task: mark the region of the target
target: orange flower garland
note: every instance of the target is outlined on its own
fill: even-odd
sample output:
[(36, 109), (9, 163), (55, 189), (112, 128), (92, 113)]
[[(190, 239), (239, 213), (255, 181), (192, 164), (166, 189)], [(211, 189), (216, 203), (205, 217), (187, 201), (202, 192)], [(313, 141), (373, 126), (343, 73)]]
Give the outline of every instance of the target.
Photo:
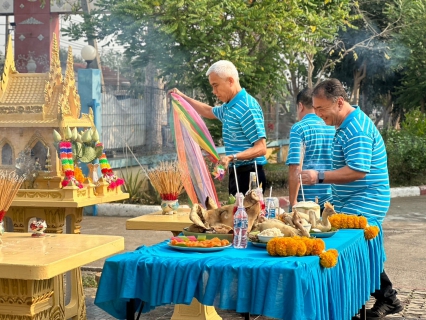
[(335, 214), (331, 216), (330, 215), (329, 220), (332, 226), (333, 227), (339, 229), (364, 229), (364, 235), (366, 240), (370, 240), (376, 237), (381, 230), (376, 226), (369, 226), (366, 218), (362, 216), (351, 215), (347, 214)]
[(337, 263), (338, 259), (338, 254), (337, 250), (333, 249), (325, 251), (325, 242), (321, 239), (302, 237), (295, 237), (290, 237), (274, 238), (267, 243), (267, 252), (272, 256), (280, 256), (284, 257), (291, 256), (301, 256), (316, 255), (320, 256), (320, 263), (323, 267), (328, 268), (334, 267)]
[(78, 181), (82, 184), (84, 183), (85, 179), (85, 177), (80, 167), (76, 166), (75, 165), (74, 172), (74, 176), (77, 181)]
[(320, 254), (320, 263), (323, 267), (328, 268), (334, 267), (337, 263), (338, 259), (338, 251), (334, 249), (331, 249), (327, 251)]
[(379, 227), (375, 226), (370, 226), (364, 229), (364, 235), (367, 240), (370, 240), (376, 237), (380, 231)]

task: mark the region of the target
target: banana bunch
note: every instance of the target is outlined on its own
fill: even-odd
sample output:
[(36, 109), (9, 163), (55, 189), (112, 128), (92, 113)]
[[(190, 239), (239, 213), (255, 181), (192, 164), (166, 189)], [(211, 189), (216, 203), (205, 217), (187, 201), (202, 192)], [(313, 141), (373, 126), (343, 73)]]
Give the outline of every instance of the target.
[(74, 162), (79, 161), (85, 163), (89, 163), (98, 158), (102, 155), (103, 151), (103, 145), (99, 141), (99, 134), (96, 129), (89, 128), (83, 131), (78, 132), (76, 127), (72, 131), (68, 126), (64, 131), (64, 137), (57, 131), (53, 129), (53, 137), (55, 142), (55, 146), (58, 150), (60, 141), (67, 141), (71, 142), (72, 146), (72, 151), (74, 158)]

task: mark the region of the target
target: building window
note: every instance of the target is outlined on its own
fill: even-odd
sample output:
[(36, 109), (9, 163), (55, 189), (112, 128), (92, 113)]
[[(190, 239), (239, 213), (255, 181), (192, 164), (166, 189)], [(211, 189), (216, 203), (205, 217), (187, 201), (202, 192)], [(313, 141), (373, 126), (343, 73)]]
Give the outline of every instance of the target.
[(12, 150), (11, 146), (7, 143), (5, 143), (2, 148), (1, 159), (1, 164), (4, 165), (13, 165), (12, 154)]

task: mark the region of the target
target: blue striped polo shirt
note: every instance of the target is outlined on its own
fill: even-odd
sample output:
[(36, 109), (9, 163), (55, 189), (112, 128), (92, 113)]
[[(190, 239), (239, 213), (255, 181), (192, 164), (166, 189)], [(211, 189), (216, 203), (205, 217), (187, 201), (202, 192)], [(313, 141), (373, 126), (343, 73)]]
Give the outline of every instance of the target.
[(337, 128), (333, 146), (333, 170), (339, 169), (347, 165), (354, 170), (367, 173), (364, 178), (347, 184), (332, 184), (333, 198), (333, 202), (336, 212), (340, 212), (365, 216), (371, 224), (382, 223), (390, 205), (390, 192), (389, 179), (387, 165), (387, 155), (384, 142), (380, 133), (372, 121), (358, 106), (354, 106), (356, 109), (348, 115), (339, 128)]
[[(331, 170), (332, 166), (332, 161), (331, 156), (332, 146), (335, 130), (333, 126), (327, 126), (323, 120), (315, 114), (311, 113), (304, 116), (303, 119), (293, 125), (290, 131), (290, 141), (286, 165), (300, 165), (302, 143), (305, 145), (305, 154), (303, 162), (303, 170), (307, 170), (311, 169), (319, 171), (324, 171)], [(332, 192), (330, 184), (316, 184), (309, 186), (303, 186), (303, 191), (306, 201), (315, 201), (316, 196), (319, 200), (319, 204), (322, 208), (326, 201), (332, 202)], [(302, 191), (300, 187), (297, 199), (299, 201), (303, 200)]]
[[(222, 137), (224, 142), (226, 155), (236, 154), (252, 147), (256, 141), (266, 137), (263, 112), (257, 100), (247, 93), (245, 89), (241, 89), (231, 101), (222, 105), (213, 108), (213, 114), (223, 123), (222, 130)], [(236, 162), (237, 167), (242, 165), (253, 164), (255, 159), (257, 164), (264, 165), (267, 161), (265, 156), (261, 156), (254, 159)]]

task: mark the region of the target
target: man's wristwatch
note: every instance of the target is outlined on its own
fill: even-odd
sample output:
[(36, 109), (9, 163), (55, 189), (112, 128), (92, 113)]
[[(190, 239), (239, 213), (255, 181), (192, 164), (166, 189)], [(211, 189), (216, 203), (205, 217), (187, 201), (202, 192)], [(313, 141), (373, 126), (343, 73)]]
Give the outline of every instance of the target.
[(236, 162), (238, 159), (237, 160), (237, 155), (235, 154), (231, 155), (233, 156), (233, 158), (232, 162)]
[(325, 175), (324, 171), (319, 171), (318, 174), (318, 183), (323, 183), (325, 176)]

